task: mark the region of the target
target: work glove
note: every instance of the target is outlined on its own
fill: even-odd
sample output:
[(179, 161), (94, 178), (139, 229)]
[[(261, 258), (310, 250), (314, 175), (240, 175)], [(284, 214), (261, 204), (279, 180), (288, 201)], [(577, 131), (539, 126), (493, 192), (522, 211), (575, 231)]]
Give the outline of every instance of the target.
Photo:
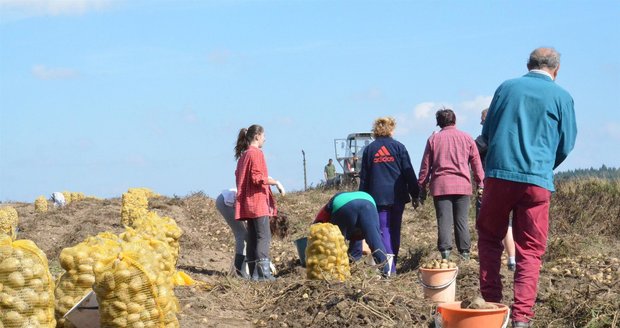
[(481, 199), (483, 194), (483, 190), (485, 189), (481, 188), (478, 188), (477, 191), (477, 197)]
[(279, 192), (282, 196), (285, 196), (286, 193), (284, 188), (282, 184), (278, 181), (277, 182), (276, 186)]
[(420, 193), (418, 199), (419, 197), (420, 204), (422, 204), (423, 205), (427, 197), (427, 192), (426, 188), (420, 188)]
[(419, 198), (415, 198), (412, 200), (412, 204), (415, 210), (416, 209), (421, 205), (421, 203)]

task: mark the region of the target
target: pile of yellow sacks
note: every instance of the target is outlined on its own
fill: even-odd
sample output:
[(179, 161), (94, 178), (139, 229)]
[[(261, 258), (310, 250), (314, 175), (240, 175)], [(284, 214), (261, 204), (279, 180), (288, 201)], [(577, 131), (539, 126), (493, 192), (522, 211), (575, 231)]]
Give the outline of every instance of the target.
[(44, 253), (31, 240), (22, 240), (14, 241), (7, 234), (0, 234), (0, 327), (47, 327), (52, 328), (57, 326), (54, 317), (54, 283), (50, 274), (47, 260)]
[(64, 191), (62, 193), (65, 199), (65, 204), (67, 205), (73, 202), (75, 202), (83, 200), (87, 198), (84, 193), (80, 192), (76, 192)]
[(337, 226), (329, 223), (313, 224), (310, 228), (310, 235), (308, 239), (308, 245), (306, 249), (306, 275), (308, 279), (317, 280), (333, 280), (344, 281), (350, 278), (350, 270), (346, 244), (343, 236)]
[[(90, 292), (91, 288), (95, 291), (100, 305), (101, 325), (108, 327), (180, 327), (176, 315), (179, 310), (179, 303), (173, 292), (176, 280), (187, 285), (193, 281), (188, 277), (184, 279), (175, 269), (179, 251), (179, 239), (183, 233), (173, 219), (168, 217), (160, 217), (157, 213), (148, 211), (148, 198), (157, 195), (146, 188), (131, 188), (123, 197), (121, 220), (125, 226), (125, 231), (117, 236), (108, 232), (102, 233), (95, 237), (90, 237), (82, 243), (62, 251), (60, 256), (61, 266), (67, 271), (60, 279), (56, 294), (57, 298), (56, 315), (65, 328), (71, 327), (70, 322), (62, 322), (61, 317), (84, 296)], [(87, 261), (81, 260), (86, 255)]]

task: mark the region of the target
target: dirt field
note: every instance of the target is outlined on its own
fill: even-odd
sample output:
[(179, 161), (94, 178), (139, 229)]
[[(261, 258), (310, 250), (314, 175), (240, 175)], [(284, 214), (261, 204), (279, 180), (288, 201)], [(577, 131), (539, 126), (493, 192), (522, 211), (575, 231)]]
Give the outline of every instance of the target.
[[(286, 327), (323, 326), (344, 327), (368, 326), (377, 327), (433, 327), (433, 305), (423, 299), (423, 291), (417, 280), (417, 270), (421, 262), (439, 255), (436, 249), (436, 226), (431, 202), (417, 210), (407, 207), (404, 218), (399, 275), (387, 280), (378, 278), (374, 269), (364, 263), (352, 265), (352, 279), (344, 284), (305, 280), (305, 271), (301, 267), (292, 241), (306, 233), (307, 225), (334, 191), (313, 190), (305, 193), (294, 193), (278, 199), (280, 209), (288, 214), (290, 225), (288, 237), (272, 241), (272, 259), (277, 267), (279, 280), (272, 283), (251, 283), (228, 275), (234, 248), (232, 234), (214, 206), (214, 200), (197, 193), (180, 198), (159, 197), (150, 200), (149, 207), (160, 214), (175, 218), (183, 231), (178, 268), (187, 272), (196, 279), (206, 281), (213, 288), (185, 287), (175, 289), (182, 307), (179, 319), (182, 327), (248, 327), (253, 326)], [(541, 273), (539, 296), (537, 300), (535, 322), (537, 327), (618, 327), (620, 323), (620, 251), (618, 247), (620, 224), (620, 189), (617, 184), (602, 187), (585, 183), (574, 183), (561, 188), (554, 196), (551, 212), (552, 222), (549, 248)], [(120, 217), (120, 198), (100, 200), (86, 200), (70, 204), (65, 208), (42, 214), (35, 214), (33, 204), (12, 204), (20, 214), (19, 239), (32, 239), (47, 254), (52, 272), (57, 277), (61, 272), (57, 257), (63, 248), (80, 242), (87, 236), (104, 231), (121, 232)], [(478, 293), (478, 268), (473, 213), (470, 223), (473, 259), (467, 263), (456, 260), (460, 269), (457, 281), (457, 299)], [(512, 297), (512, 274), (503, 264), (502, 272), (505, 289), (504, 304), (510, 304)]]

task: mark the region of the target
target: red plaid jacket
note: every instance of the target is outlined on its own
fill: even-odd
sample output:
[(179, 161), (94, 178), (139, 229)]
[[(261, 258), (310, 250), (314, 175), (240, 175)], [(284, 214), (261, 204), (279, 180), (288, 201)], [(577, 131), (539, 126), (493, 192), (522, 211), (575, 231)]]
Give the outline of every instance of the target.
[(235, 218), (238, 220), (244, 220), (267, 216), (273, 216), (277, 214), (275, 199), (268, 184), (268, 173), (263, 151), (256, 147), (250, 146), (241, 156), (238, 161), (235, 173), (236, 177), (237, 195), (235, 203)]

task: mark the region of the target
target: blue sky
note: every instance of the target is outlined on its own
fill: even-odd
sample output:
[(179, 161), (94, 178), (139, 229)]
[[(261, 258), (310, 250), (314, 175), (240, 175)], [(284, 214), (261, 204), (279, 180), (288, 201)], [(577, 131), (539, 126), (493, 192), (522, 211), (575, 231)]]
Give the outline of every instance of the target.
[(574, 96), (579, 132), (576, 148), (559, 170), (620, 165), (620, 1), (216, 1), (0, 0), (0, 201), (33, 201), (36, 196), (64, 190), (77, 191), (101, 197), (117, 197), (129, 188), (144, 186), (166, 195), (184, 195), (201, 189), (212, 197), (234, 184), (233, 148), (239, 129), (255, 123), (265, 126), (267, 141), (264, 147), (270, 174), (290, 190), (303, 189), (302, 148), (306, 153), (309, 185), (321, 181), (323, 167), (334, 152), (333, 139), (358, 131), (369, 131), (375, 118), (388, 115), (397, 118), (396, 138), (408, 147), (414, 166), (418, 169), (426, 140), (435, 128), (434, 113), (441, 105), (455, 109), (458, 127), (474, 137), (480, 133), (479, 112), (489, 105), (493, 92), (502, 81), (522, 75), (530, 51), (539, 46), (554, 46), (563, 56), (557, 82)]

